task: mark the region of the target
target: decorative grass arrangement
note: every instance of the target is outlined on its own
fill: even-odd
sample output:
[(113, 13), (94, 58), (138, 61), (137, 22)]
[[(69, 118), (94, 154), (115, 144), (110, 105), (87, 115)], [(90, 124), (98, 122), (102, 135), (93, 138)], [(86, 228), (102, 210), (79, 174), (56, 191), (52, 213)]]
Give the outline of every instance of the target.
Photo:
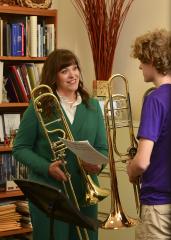
[(72, 0), (72, 2), (82, 19), (86, 27), (92, 51), (95, 70), (96, 80), (107, 80), (111, 75), (112, 71), (112, 67), (114, 59), (115, 51), (121, 30), (125, 20), (127, 14), (134, 0), (76, 0)]

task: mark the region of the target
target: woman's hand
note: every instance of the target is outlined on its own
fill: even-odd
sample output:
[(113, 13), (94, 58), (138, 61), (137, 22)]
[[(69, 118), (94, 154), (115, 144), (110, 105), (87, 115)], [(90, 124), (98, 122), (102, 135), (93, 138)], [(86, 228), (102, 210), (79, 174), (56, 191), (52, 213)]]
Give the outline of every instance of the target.
[(92, 164), (82, 161), (82, 165), (84, 169), (86, 172), (91, 174), (95, 174), (99, 173), (99, 172), (101, 168), (101, 166), (93, 164)]
[(50, 164), (48, 171), (49, 175), (57, 180), (62, 181), (67, 181), (67, 178), (63, 171), (60, 169), (60, 165), (64, 164), (63, 163), (61, 160), (60, 161), (56, 161)]

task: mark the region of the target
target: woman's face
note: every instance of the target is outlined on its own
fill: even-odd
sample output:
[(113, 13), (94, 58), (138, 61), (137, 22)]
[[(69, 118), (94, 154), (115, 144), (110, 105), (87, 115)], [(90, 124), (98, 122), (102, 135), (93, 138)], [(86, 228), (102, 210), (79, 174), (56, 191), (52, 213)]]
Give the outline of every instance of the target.
[(57, 74), (57, 88), (58, 92), (63, 94), (64, 95), (71, 93), (74, 93), (78, 88), (79, 81), (80, 77), (80, 72), (77, 65), (73, 64), (60, 70)]

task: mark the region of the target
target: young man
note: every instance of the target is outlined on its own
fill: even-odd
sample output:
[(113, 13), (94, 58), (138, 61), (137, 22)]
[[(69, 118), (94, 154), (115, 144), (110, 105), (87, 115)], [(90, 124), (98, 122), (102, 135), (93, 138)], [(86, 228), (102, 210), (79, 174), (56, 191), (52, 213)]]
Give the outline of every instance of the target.
[(140, 200), (141, 204), (141, 215), (142, 223), (137, 226), (136, 231), (136, 240), (152, 240), (163, 239), (161, 240), (171, 239), (171, 33), (165, 30), (156, 30), (156, 31), (148, 33), (137, 38), (133, 46), (132, 55), (140, 60), (140, 68), (143, 74), (145, 82), (153, 82), (156, 88), (156, 89), (146, 96), (143, 104), (139, 129), (138, 134), (139, 144), (137, 152), (133, 160), (130, 161), (127, 167), (130, 182), (136, 182), (140, 176), (141, 182)]

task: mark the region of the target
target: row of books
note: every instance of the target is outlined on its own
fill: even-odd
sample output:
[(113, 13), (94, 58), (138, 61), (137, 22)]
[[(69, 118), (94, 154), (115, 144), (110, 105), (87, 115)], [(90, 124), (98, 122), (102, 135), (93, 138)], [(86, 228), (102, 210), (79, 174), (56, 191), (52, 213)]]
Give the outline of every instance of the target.
[(22, 63), (24, 64), (16, 65), (9, 65), (5, 71), (6, 73), (5, 80), (6, 78), (5, 88), (7, 92), (7, 99), (11, 102), (29, 102), (29, 101), (31, 97), (31, 93), (32, 89), (38, 85), (40, 81), (42, 69), (43, 67), (43, 63)]
[(26, 166), (22, 164), (15, 160), (11, 153), (1, 153), (0, 156), (0, 191), (10, 191), (17, 190), (18, 188), (16, 184), (13, 181), (14, 178), (21, 179), (26, 179), (28, 175), (28, 170)]
[(28, 202), (26, 201), (16, 200), (18, 201), (5, 201), (0, 203), (0, 232), (14, 230), (20, 229), (23, 227), (32, 227), (30, 215), (28, 206)]
[(50, 52), (54, 50), (55, 46), (55, 28), (54, 24), (49, 23), (45, 23), (45, 20), (39, 20), (37, 16), (23, 16), (23, 18), (17, 21), (13, 20), (15, 22), (8, 22), (4, 19), (0, 19), (0, 56), (21, 56), (42, 57), (47, 56)]

